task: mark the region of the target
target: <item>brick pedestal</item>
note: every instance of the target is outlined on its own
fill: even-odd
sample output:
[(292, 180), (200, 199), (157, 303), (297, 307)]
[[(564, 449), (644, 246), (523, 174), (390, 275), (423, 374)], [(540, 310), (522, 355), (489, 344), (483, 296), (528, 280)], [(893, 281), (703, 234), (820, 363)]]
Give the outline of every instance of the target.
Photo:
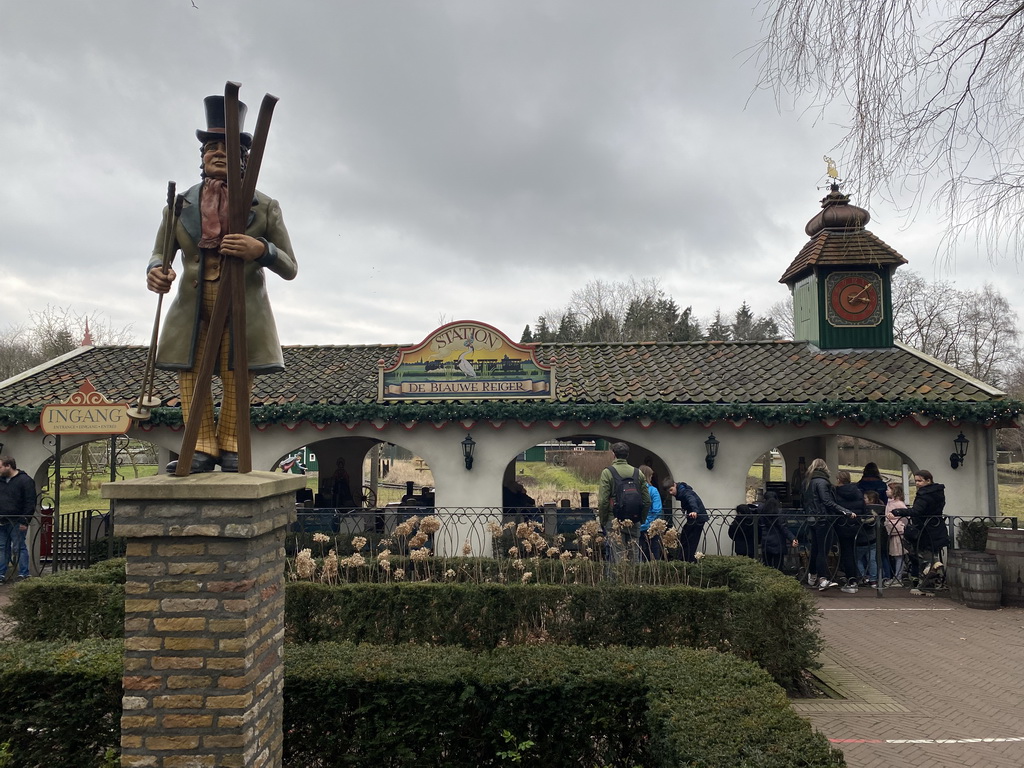
[(165, 475), (104, 485), (103, 497), (115, 499), (115, 533), (128, 538), (125, 613), (125, 657), (121, 766), (135, 768), (270, 768), (281, 766), (284, 608), (284, 533), (294, 514), (294, 491), (305, 486), (305, 477), (262, 472), (238, 475), (217, 472), (181, 478)]

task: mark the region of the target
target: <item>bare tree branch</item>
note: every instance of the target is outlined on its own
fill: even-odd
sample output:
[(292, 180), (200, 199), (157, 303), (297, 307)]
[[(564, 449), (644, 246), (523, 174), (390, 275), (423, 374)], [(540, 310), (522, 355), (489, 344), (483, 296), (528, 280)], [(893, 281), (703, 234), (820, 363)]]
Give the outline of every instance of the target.
[(994, 258), (1003, 253), (1019, 254), (1024, 232), (1024, 162), (1019, 149), (1024, 143), (1024, 1), (1017, 0), (875, 0), (871, 2), (836, 2), (832, 0), (760, 0), (764, 35), (753, 53), (760, 70), (759, 87), (773, 92), (778, 102), (791, 94), (822, 113), (830, 104), (847, 110), (846, 135), (837, 148), (849, 187), (864, 201), (876, 193), (898, 205), (905, 200), (903, 211), (911, 219), (927, 199), (939, 207), (948, 225), (943, 243), (947, 256), (964, 237), (972, 233)]

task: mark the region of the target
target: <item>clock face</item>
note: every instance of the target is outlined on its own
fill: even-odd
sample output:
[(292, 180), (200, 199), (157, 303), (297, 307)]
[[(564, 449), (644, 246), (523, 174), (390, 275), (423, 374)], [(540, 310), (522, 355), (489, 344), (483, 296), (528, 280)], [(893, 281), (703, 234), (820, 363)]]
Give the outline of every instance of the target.
[(835, 272), (826, 277), (827, 305), (827, 319), (832, 326), (876, 326), (882, 321), (882, 280), (879, 275), (869, 272)]

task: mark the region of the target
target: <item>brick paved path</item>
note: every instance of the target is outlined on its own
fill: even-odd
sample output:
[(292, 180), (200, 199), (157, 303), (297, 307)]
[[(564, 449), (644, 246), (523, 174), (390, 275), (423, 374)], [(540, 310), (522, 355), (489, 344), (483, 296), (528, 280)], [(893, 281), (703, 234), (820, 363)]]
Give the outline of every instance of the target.
[(793, 707), (844, 752), (849, 768), (879, 768), (925, 766), (932, 768), (1019, 768), (1024, 765), (1024, 609), (974, 610), (943, 597), (913, 597), (903, 590), (888, 590), (880, 600), (873, 590), (862, 589), (854, 596), (836, 590), (816, 595), (821, 617), (820, 627), (827, 644), (822, 677), (846, 698), (796, 701)]

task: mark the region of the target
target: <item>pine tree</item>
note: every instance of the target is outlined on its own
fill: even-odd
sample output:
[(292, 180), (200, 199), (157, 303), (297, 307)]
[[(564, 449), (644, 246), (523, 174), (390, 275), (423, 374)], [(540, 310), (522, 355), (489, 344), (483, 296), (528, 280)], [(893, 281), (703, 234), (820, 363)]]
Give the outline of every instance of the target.
[(562, 318), (554, 340), (558, 342), (574, 343), (578, 342), (582, 339), (583, 331), (575, 312), (571, 309), (567, 309)]
[(554, 340), (554, 333), (549, 329), (546, 318), (544, 315), (539, 316), (535, 325), (534, 336), (534, 342), (539, 343), (546, 343)]
[(670, 340), (679, 342), (698, 341), (703, 339), (699, 321), (692, 319), (692, 307), (690, 305), (680, 313), (678, 319), (674, 324), (671, 330)]
[(705, 339), (709, 341), (729, 341), (731, 338), (731, 325), (724, 320), (720, 309), (717, 309), (714, 318), (707, 328), (705, 335)]

